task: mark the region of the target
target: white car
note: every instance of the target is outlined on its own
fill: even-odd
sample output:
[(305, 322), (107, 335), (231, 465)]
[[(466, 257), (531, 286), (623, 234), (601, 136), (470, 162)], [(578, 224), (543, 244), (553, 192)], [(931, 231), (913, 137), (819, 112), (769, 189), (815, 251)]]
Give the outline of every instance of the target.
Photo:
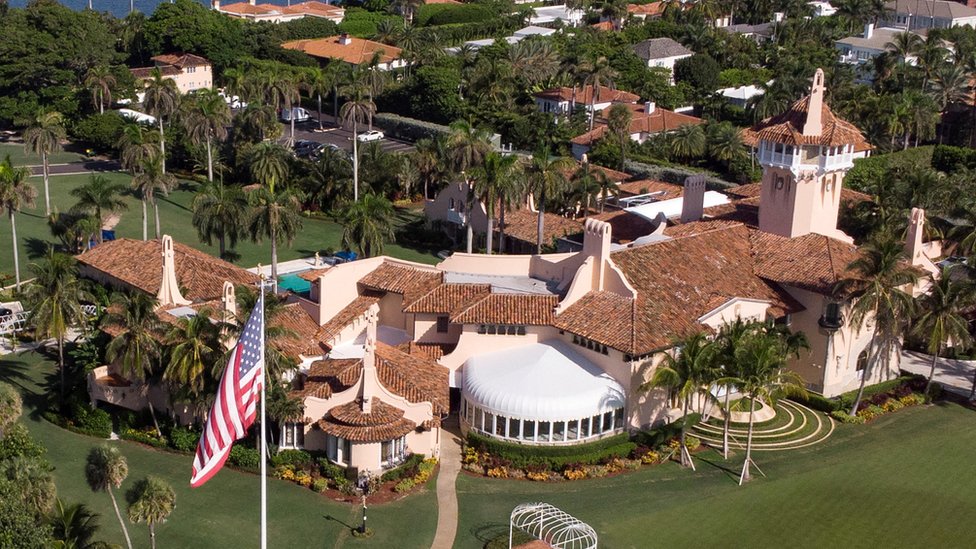
[(376, 130), (372, 130), (359, 134), (357, 138), (359, 142), (366, 142), (377, 141), (381, 140), (385, 137), (384, 132)]

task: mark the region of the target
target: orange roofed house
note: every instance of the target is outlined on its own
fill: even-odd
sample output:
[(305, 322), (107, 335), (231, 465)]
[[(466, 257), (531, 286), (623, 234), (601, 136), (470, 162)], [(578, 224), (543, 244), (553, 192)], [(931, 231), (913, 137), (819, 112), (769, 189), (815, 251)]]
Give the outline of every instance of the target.
[(305, 39), (286, 42), (282, 44), (283, 48), (304, 52), (310, 56), (322, 59), (341, 61), (353, 65), (357, 65), (371, 62), (375, 56), (378, 60), (378, 69), (383, 70), (390, 70), (406, 66), (406, 61), (401, 57), (402, 49), (393, 46), (344, 34), (337, 36), (315, 39)]
[[(698, 125), (703, 123), (702, 119), (689, 115), (672, 111), (658, 107), (654, 102), (647, 102), (643, 105), (635, 104), (627, 106), (633, 111), (629, 132), (631, 140), (641, 143), (653, 135), (669, 132), (686, 125)], [(609, 114), (609, 109), (605, 109), (596, 115), (593, 129), (573, 138), (571, 142), (573, 155), (578, 159), (590, 150), (595, 142), (607, 135), (608, 129), (607, 118)]]
[(636, 104), (640, 97), (635, 94), (606, 87), (601, 87), (594, 98), (594, 89), (592, 85), (578, 87), (563, 87), (551, 88), (534, 94), (535, 101), (537, 108), (540, 112), (565, 116), (578, 109), (585, 109), (588, 113), (591, 108), (595, 111), (600, 111), (607, 108), (615, 103)]
[(309, 17), (323, 18), (340, 24), (344, 18), (344, 9), (324, 2), (312, 1), (298, 3), (285, 6), (274, 4), (258, 4), (253, 0), (222, 5), (220, 0), (213, 0), (212, 5), (213, 9), (231, 17), (252, 21), (263, 21), (278, 23)]
[(160, 54), (151, 58), (155, 65), (151, 67), (134, 68), (129, 70), (138, 83), (151, 79), (153, 69), (159, 69), (163, 77), (173, 79), (181, 93), (186, 93), (201, 89), (213, 88), (213, 74), (211, 62), (203, 57), (187, 53)]

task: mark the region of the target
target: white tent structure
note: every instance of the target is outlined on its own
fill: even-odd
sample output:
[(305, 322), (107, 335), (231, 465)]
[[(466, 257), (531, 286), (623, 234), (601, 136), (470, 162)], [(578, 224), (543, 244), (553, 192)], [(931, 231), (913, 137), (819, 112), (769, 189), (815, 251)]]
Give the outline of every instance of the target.
[(625, 390), (615, 379), (575, 351), (569, 344), (558, 340), (541, 342), (472, 357), (464, 364), (461, 415), (466, 427), (491, 437), (533, 444), (560, 445), (575, 444), (621, 432), (624, 426)]
[(547, 503), (537, 502), (520, 504), (512, 512), (510, 516), (510, 526), (509, 549), (512, 549), (513, 530), (517, 528), (543, 541), (556, 549), (597, 549), (598, 537), (592, 527), (563, 511)]

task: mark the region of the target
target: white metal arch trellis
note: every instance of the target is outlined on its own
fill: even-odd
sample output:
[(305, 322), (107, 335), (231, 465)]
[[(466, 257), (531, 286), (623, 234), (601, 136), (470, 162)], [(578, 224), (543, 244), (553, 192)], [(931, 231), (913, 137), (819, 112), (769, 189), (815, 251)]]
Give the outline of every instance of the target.
[(569, 514), (549, 504), (541, 502), (519, 504), (513, 509), (510, 519), (509, 549), (512, 549), (512, 540), (515, 527), (547, 543), (557, 549), (597, 549), (597, 533), (590, 526)]

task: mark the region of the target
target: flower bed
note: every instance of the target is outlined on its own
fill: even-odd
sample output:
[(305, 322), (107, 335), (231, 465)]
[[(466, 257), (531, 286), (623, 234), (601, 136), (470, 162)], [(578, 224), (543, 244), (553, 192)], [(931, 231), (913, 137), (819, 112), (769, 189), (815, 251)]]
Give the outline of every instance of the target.
[(850, 415), (847, 411), (842, 409), (831, 412), (831, 417), (843, 423), (852, 424), (864, 424), (886, 414), (911, 406), (916, 406), (927, 402), (926, 397), (919, 391), (924, 389), (925, 380), (908, 379), (888, 390), (866, 397), (859, 403), (857, 411), (854, 415)]
[[(297, 450), (285, 450), (272, 457), (273, 475), (277, 478), (292, 482), (327, 496), (337, 501), (357, 502), (361, 493), (355, 481), (346, 477), (346, 469), (323, 458), (314, 459), (308, 452)], [(399, 467), (390, 470), (380, 476), (371, 477), (367, 493), (373, 503), (380, 503), (394, 499), (428, 483), (436, 468), (437, 462), (435, 458), (426, 459), (420, 454), (413, 454)]]

